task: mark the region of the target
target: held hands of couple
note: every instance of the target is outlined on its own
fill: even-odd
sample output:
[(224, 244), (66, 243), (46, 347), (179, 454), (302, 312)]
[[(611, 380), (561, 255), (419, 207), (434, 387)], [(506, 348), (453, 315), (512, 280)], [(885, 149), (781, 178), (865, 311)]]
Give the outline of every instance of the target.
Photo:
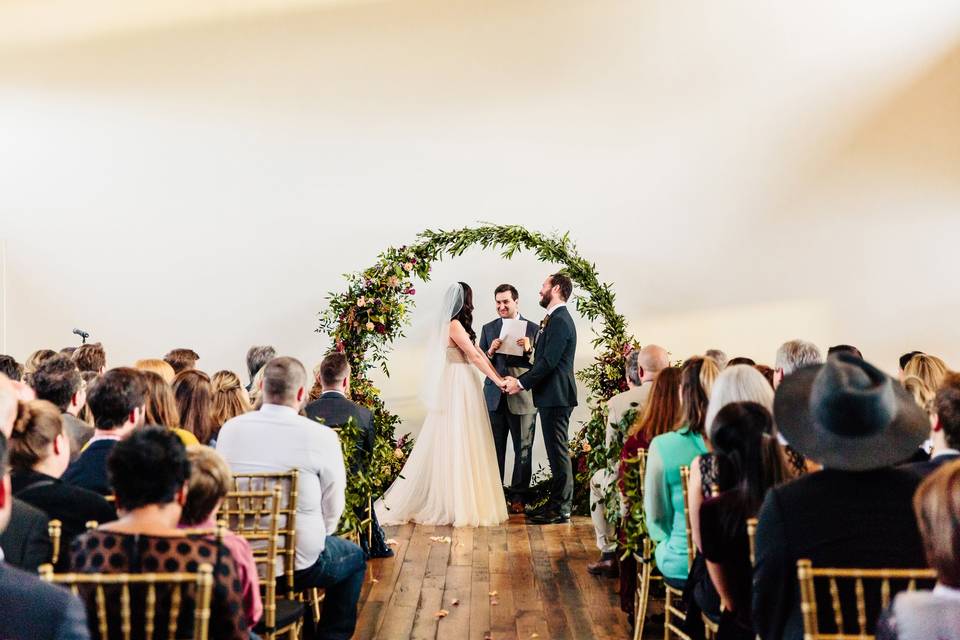
[(511, 376), (505, 376), (502, 380), (500, 387), (502, 391), (511, 395), (514, 395), (523, 390), (516, 378)]

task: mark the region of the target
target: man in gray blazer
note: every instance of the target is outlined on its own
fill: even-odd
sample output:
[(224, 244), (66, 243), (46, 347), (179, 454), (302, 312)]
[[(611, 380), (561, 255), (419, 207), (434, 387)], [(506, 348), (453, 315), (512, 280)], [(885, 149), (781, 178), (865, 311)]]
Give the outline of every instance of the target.
[[(506, 394), (487, 377), (484, 384), (484, 392), (489, 412), (497, 455), (501, 480), (504, 475), (507, 438), (508, 432), (513, 442), (514, 462), (510, 490), (511, 510), (516, 513), (522, 513), (532, 474), (531, 455), (535, 432), (536, 408), (533, 403), (532, 392), (527, 391), (512, 395)], [(488, 356), (497, 372), (502, 376), (519, 376), (532, 367), (529, 357), (533, 341), (538, 331), (538, 325), (522, 317), (518, 308), (518, 293), (515, 287), (509, 284), (502, 284), (495, 289), (495, 299), (498, 318), (484, 325), (481, 331), (479, 346)], [(523, 356), (506, 355), (496, 351), (503, 345), (500, 336), (504, 319), (517, 319), (526, 321), (526, 337)]]

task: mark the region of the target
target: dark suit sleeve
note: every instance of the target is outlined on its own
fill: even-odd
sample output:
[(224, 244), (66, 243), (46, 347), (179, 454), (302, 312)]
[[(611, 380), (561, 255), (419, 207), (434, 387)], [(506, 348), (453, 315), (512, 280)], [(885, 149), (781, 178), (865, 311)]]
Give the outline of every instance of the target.
[(778, 640), (783, 637), (786, 623), (794, 601), (797, 582), (795, 566), (790, 567), (791, 559), (787, 550), (785, 529), (778, 494), (774, 489), (767, 493), (759, 514), (755, 545), (756, 561), (753, 580), (753, 615), (755, 632), (764, 640)]
[(52, 555), (52, 544), (49, 536), (48, 525), (49, 521), (43, 514), (32, 514), (29, 525), (26, 531), (22, 569), (31, 572), (36, 572), (38, 567), (42, 564), (50, 562)]
[(518, 378), (524, 389), (530, 390), (534, 388), (556, 369), (572, 337), (568, 324), (558, 319), (548, 324), (541, 339), (541, 343), (537, 350), (535, 361), (532, 369)]
[(368, 454), (372, 456), (375, 444), (375, 427), (373, 423), (373, 417), (372, 412), (365, 408), (362, 408), (363, 424), (362, 426), (365, 433), (365, 441)]
[(54, 638), (57, 640), (88, 640), (90, 636), (86, 621), (86, 612), (82, 602), (79, 598), (71, 594), (63, 609), (63, 617), (58, 626)]
[(485, 354), (489, 351), (490, 343), (492, 342), (489, 338), (489, 333), (487, 329), (487, 324), (482, 329), (479, 343), (479, 347)]

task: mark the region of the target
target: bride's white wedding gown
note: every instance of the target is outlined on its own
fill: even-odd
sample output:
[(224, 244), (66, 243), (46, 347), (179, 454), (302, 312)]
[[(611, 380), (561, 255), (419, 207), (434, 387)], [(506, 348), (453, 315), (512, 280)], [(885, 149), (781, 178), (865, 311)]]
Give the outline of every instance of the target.
[(411, 521), (424, 524), (477, 527), (497, 525), (507, 520), (508, 516), (486, 403), (478, 374), (459, 348), (448, 346), (446, 350), (446, 367), (441, 381), (437, 406), (429, 410), (413, 449), (398, 478), (375, 505), (376, 514), (381, 524), (402, 524)]

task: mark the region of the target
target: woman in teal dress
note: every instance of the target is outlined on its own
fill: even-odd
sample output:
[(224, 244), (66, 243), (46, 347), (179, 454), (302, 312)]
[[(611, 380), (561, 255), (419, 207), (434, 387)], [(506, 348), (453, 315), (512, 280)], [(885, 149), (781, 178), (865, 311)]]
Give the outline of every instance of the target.
[(712, 385), (720, 370), (711, 358), (693, 357), (685, 362), (682, 369), (681, 390), (683, 409), (683, 421), (677, 430), (654, 437), (649, 447), (644, 485), (644, 505), (646, 526), (650, 537), (656, 544), (655, 553), (656, 565), (665, 578), (678, 587), (682, 586), (688, 575), (686, 527), (680, 468), (689, 465), (694, 458), (708, 452), (703, 435), (706, 412)]

